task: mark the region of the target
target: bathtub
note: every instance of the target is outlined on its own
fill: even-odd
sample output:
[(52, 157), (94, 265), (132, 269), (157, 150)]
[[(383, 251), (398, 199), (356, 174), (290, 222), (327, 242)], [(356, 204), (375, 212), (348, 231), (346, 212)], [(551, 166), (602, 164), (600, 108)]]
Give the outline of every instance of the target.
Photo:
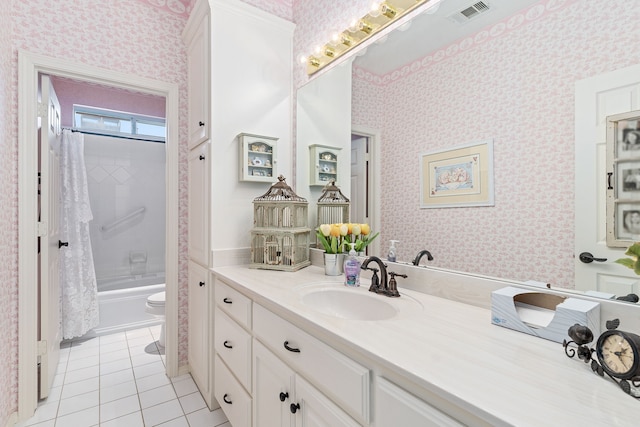
[(120, 332), (127, 330), (157, 325), (162, 321), (145, 312), (145, 305), (148, 296), (165, 290), (164, 274), (158, 274), (151, 277), (138, 277), (137, 281), (133, 277), (123, 278), (117, 281), (111, 280), (106, 283), (98, 283), (99, 319), (99, 325), (81, 338), (86, 338)]

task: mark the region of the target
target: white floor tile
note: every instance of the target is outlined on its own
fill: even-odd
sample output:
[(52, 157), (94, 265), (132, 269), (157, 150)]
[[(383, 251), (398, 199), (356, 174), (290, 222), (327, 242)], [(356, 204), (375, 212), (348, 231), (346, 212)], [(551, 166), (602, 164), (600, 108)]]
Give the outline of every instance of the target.
[(66, 415), (93, 407), (99, 405), (99, 393), (97, 390), (76, 396), (60, 400), (60, 403), (58, 411), (58, 417)]
[(159, 427), (189, 427), (189, 424), (186, 418), (186, 417), (183, 416), (167, 422), (160, 424)]
[(90, 347), (72, 347), (70, 351), (68, 359), (69, 363), (86, 358), (86, 357), (99, 356), (99, 346), (92, 346)]
[(95, 407), (72, 413), (68, 415), (57, 418), (56, 423), (56, 427), (91, 427), (95, 426), (99, 424), (99, 407), (95, 405)]
[(159, 354), (161, 353), (157, 346), (156, 346), (155, 342), (150, 342), (152, 343), (148, 343), (135, 346), (130, 346), (129, 349), (131, 356), (134, 356), (144, 354)]
[(221, 409), (216, 410), (212, 412), (206, 408), (187, 415), (187, 417), (190, 427), (210, 427), (217, 426), (227, 421), (226, 417)]
[(131, 369), (132, 365), (131, 360), (127, 358), (128, 359), (122, 359), (113, 361), (105, 362), (100, 363), (100, 375), (104, 375), (124, 370)]
[(150, 333), (146, 336), (142, 336), (130, 339), (128, 337), (128, 343), (129, 347), (148, 346), (146, 345), (153, 344), (155, 341), (151, 334)]
[(184, 415), (184, 414), (178, 400), (175, 399), (149, 408), (143, 409), (143, 416), (146, 427), (152, 427), (179, 417)]
[(129, 381), (122, 383), (109, 387), (101, 388), (100, 393), (100, 403), (102, 404), (116, 400), (121, 399), (125, 397), (133, 395), (137, 395), (138, 391), (137, 390), (135, 381)]
[(178, 381), (174, 381), (173, 384), (175, 390), (178, 397), (181, 397), (199, 391), (194, 381), (189, 374), (186, 379)]
[(100, 337), (100, 346), (102, 346), (110, 343), (122, 341), (126, 341), (126, 336), (124, 332), (120, 332), (122, 333), (117, 333), (106, 335)]
[(130, 344), (132, 339), (134, 339), (142, 337), (147, 338), (151, 338), (152, 334), (149, 328), (142, 328), (138, 329), (126, 331), (126, 337)]
[(95, 391), (99, 389), (99, 377), (94, 377), (89, 379), (72, 383), (65, 384), (62, 388), (60, 399), (66, 399), (75, 396)]
[(141, 411), (140, 411), (108, 421), (100, 423), (100, 427), (145, 427), (144, 424)]
[(133, 369), (127, 369), (129, 370), (118, 371), (113, 373), (100, 376), (100, 387), (103, 388), (109, 387), (126, 382), (132, 381), (134, 380)]
[(140, 403), (137, 395), (134, 395), (100, 405), (100, 421), (103, 422), (107, 421), (140, 411)]
[(99, 377), (99, 365), (80, 369), (73, 371), (65, 373), (64, 383), (65, 385), (71, 383), (86, 380), (95, 377)]
[(137, 387), (139, 393), (158, 387), (172, 383), (165, 373), (159, 373), (153, 375), (137, 379), (136, 380)]
[(142, 354), (135, 354), (131, 356), (131, 361), (134, 367), (143, 365), (155, 362), (161, 361), (161, 356), (158, 354), (154, 354), (144, 353)]
[(38, 406), (33, 417), (32, 417), (24, 423), (25, 426), (29, 426), (44, 422), (44, 421), (51, 420), (56, 418), (59, 402), (55, 400), (55, 402), (48, 403)]
[(99, 337), (94, 337), (84, 340), (77, 340), (72, 342), (72, 349), (79, 348), (87, 348), (99, 346), (100, 341)]
[(202, 396), (199, 392), (196, 392), (179, 398), (182, 407), (185, 414), (188, 414), (204, 408), (206, 408), (206, 404)]
[(59, 401), (61, 397), (62, 391), (63, 386), (60, 386), (56, 387), (52, 387), (49, 392), (49, 396), (43, 401), (43, 405), (45, 403), (49, 403)]
[(140, 403), (142, 408), (144, 409), (172, 400), (176, 399), (177, 397), (173, 388), (171, 385), (166, 385), (161, 387), (152, 389), (139, 394)]
[(113, 352), (119, 350), (127, 349), (128, 347), (126, 340), (122, 340), (124, 341), (116, 341), (112, 342), (102, 345), (100, 345), (99, 349), (99, 353), (102, 354)]
[(166, 369), (164, 365), (160, 360), (156, 362), (139, 366), (133, 368), (135, 378), (137, 379), (156, 374), (160, 373), (164, 373)]
[(66, 371), (69, 372), (85, 368), (96, 366), (100, 364), (100, 358), (98, 354), (94, 355), (76, 359), (70, 361), (66, 367)]
[(130, 353), (128, 348), (121, 348), (116, 350), (108, 352), (102, 353), (100, 355), (100, 359), (101, 363), (110, 362), (125, 359), (130, 359)]
[[(56, 419), (52, 419), (50, 420), (35, 424), (29, 424), (29, 427), (54, 427)], [(23, 423), (18, 423), (13, 427), (24, 427), (27, 425)]]
[(57, 371), (56, 375), (54, 377), (53, 384), (52, 382), (52, 387), (59, 387), (63, 385), (64, 383), (65, 372), (63, 371)]

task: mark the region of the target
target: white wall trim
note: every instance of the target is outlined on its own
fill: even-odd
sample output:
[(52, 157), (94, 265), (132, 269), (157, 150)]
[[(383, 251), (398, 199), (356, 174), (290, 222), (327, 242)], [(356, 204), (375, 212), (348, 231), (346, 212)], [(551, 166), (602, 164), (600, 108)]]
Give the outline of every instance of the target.
[[(369, 183), (371, 191), (371, 200), (369, 220), (371, 229), (374, 233), (381, 231), (381, 211), (380, 207), (381, 197), (381, 183), (380, 179), (381, 169), (381, 130), (359, 125), (352, 125), (352, 134), (354, 134), (368, 137), (370, 140), (369, 163), (370, 164)], [(381, 249), (381, 239), (377, 238), (371, 244), (369, 253), (376, 254), (382, 254)]]
[(19, 127), (18, 131), (19, 227), (19, 274), (19, 303), (18, 418), (24, 420), (32, 416), (37, 406), (37, 353), (36, 349), (37, 333), (37, 235), (36, 231), (37, 213), (37, 149), (33, 142), (37, 140), (37, 90), (39, 73), (54, 75), (162, 96), (166, 98), (167, 137), (166, 144), (166, 255), (165, 263), (166, 285), (166, 348), (167, 374), (171, 377), (178, 375), (178, 233), (179, 177), (178, 173), (179, 121), (179, 90), (176, 84), (168, 83), (19, 50), (18, 55), (18, 81)]

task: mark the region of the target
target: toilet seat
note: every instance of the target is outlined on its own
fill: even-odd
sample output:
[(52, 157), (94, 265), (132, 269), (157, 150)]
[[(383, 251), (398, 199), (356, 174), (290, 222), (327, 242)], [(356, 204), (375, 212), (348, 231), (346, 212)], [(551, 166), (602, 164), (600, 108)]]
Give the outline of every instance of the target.
[(163, 290), (163, 292), (156, 293), (151, 295), (147, 298), (147, 304), (156, 307), (162, 306), (163, 308), (165, 305), (165, 300), (166, 294)]

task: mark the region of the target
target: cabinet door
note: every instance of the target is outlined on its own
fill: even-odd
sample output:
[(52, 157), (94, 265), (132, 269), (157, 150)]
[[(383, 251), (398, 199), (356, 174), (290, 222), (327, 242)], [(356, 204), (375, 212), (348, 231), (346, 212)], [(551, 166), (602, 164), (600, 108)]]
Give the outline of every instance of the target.
[(375, 411), (374, 418), (376, 427), (398, 426), (409, 427), (461, 427), (463, 425), (442, 412), (437, 408), (418, 398), (392, 383), (383, 378), (378, 377), (376, 382), (375, 391)]
[(254, 376), (253, 397), (254, 427), (270, 427), (293, 426), (293, 420), (290, 410), (290, 406), (294, 398), (294, 372), (278, 358), (256, 340), (253, 341), (254, 357), (253, 366)]
[(267, 182), (272, 182), (277, 175), (277, 138), (242, 133), (238, 135), (240, 151), (239, 155), (240, 163), (239, 167), (240, 173), (239, 180), (244, 181)]
[(188, 41), (187, 50), (188, 84), (188, 130), (189, 134), (188, 147), (192, 148), (209, 139), (210, 92), (209, 69), (210, 60), (209, 25), (209, 15), (204, 14), (201, 21), (193, 31), (192, 38)]
[[(306, 427), (355, 427), (360, 425), (330, 400), (308, 382), (296, 374), (295, 381), (296, 399), (294, 403), (295, 407), (295, 426)], [(404, 424), (388, 424), (388, 426), (404, 426)]]
[(206, 395), (211, 395), (209, 379), (209, 369), (211, 362), (209, 357), (210, 351), (210, 317), (209, 313), (210, 301), (210, 286), (208, 270), (193, 262), (189, 262), (188, 287), (188, 318), (189, 322), (188, 335), (188, 358), (191, 374), (199, 389), (207, 401)]
[(188, 159), (188, 201), (189, 205), (188, 236), (188, 242), (189, 258), (203, 266), (208, 266), (210, 245), (210, 228), (209, 230), (210, 218), (209, 212), (210, 204), (210, 167), (211, 163), (210, 154), (210, 142), (207, 142), (190, 151)]

